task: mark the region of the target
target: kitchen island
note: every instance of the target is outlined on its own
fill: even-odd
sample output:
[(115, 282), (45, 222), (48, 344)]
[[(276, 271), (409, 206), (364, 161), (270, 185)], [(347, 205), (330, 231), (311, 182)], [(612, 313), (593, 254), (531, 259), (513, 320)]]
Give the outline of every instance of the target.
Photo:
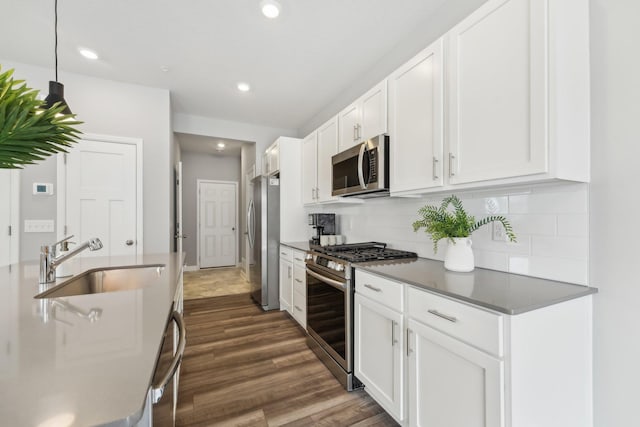
[[(0, 268), (0, 391), (0, 417), (3, 425), (19, 426), (60, 425), (104, 425), (125, 426), (135, 424), (142, 416), (167, 322), (170, 316), (177, 286), (181, 285), (183, 254), (154, 254), (138, 256), (74, 258), (70, 266), (76, 275), (90, 269), (117, 266), (164, 265), (155, 279), (139, 289), (72, 296), (54, 299), (37, 299), (33, 297), (45, 290), (38, 284), (39, 266), (37, 261), (20, 263)], [(64, 278), (45, 286), (50, 289), (70, 278)]]

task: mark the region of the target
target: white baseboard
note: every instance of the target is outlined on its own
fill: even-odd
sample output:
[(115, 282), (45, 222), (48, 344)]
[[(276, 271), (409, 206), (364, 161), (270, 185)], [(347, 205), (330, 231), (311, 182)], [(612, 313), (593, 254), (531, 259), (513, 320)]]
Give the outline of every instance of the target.
[(195, 271), (199, 270), (199, 266), (197, 265), (185, 265), (184, 267), (184, 271)]

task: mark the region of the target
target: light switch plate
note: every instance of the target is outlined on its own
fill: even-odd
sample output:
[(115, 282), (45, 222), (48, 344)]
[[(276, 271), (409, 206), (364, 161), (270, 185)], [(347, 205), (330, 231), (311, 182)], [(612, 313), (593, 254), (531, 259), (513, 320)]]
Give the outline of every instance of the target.
[(24, 233), (36, 233), (53, 232), (55, 231), (54, 220), (24, 220)]
[(492, 222), (492, 239), (495, 241), (506, 241), (506, 233), (502, 223), (498, 222)]

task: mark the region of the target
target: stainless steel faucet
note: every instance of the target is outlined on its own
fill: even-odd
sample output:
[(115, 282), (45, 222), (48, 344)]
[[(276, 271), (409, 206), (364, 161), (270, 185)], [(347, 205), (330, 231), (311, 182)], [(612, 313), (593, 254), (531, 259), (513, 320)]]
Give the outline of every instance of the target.
[(85, 242), (79, 245), (73, 250), (59, 256), (56, 256), (57, 252), (56, 249), (58, 245), (72, 238), (73, 235), (51, 245), (47, 245), (41, 246), (40, 257), (40, 262), (39, 283), (43, 284), (55, 282), (56, 276), (55, 271), (56, 267), (84, 250), (88, 248), (89, 250), (93, 251), (101, 249), (103, 245), (99, 238), (92, 238)]

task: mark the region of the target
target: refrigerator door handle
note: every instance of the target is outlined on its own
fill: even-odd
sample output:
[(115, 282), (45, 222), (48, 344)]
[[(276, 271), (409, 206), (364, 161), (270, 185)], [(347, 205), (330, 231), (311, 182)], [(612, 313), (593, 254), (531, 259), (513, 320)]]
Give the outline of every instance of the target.
[(253, 199), (251, 199), (247, 211), (247, 218), (248, 232), (249, 244), (252, 249), (255, 243), (255, 207)]

